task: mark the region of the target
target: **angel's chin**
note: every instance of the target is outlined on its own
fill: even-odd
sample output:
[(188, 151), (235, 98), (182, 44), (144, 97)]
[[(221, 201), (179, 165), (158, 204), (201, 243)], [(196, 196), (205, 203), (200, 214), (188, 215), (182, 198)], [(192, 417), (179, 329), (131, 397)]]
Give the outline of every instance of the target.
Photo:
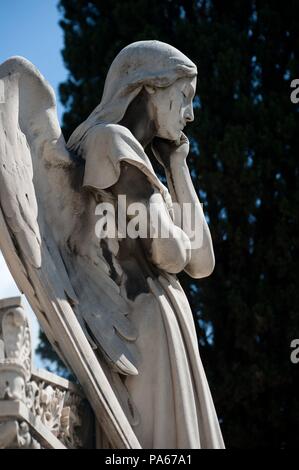
[(174, 137), (173, 139), (172, 137), (172, 141), (175, 142), (176, 145), (179, 145), (180, 143), (183, 132), (181, 131), (179, 131)]
[(181, 138), (183, 132), (181, 128), (179, 129), (174, 129), (166, 131), (166, 130), (158, 132), (157, 135), (157, 137), (173, 142), (179, 142)]

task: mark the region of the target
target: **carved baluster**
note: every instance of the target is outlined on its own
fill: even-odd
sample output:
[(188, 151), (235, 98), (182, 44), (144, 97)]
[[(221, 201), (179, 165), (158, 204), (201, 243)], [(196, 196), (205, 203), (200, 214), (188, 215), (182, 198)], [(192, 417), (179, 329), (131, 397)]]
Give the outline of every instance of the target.
[(5, 299), (0, 301), (0, 413), (0, 448), (11, 447), (27, 448), (32, 447), (37, 448), (41, 446), (31, 437), (29, 425), (25, 421), (13, 420), (8, 420), (11, 408), (7, 402), (14, 402), (15, 405), (20, 402), (26, 404), (26, 385), (31, 376), (31, 363), (32, 357), (30, 331), (26, 315), (22, 306), (20, 297)]

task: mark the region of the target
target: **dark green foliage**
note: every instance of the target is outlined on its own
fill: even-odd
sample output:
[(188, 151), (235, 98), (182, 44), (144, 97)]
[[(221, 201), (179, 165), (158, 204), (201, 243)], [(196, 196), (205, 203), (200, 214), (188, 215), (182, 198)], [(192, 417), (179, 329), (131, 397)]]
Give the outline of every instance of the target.
[(215, 0), (163, 1), (150, 0), (90, 1), (61, 0), (60, 5), (65, 41), (63, 56), (70, 77), (60, 88), (61, 99), (66, 108), (64, 128), (66, 138), (100, 101), (105, 77), (111, 61), (121, 48), (133, 41), (144, 39), (159, 39), (178, 47), (198, 65), (199, 71), (195, 121), (187, 132), (192, 143), (189, 161), (194, 183), (209, 219), (216, 256), (216, 269), (211, 277), (198, 281), (181, 276), (198, 323), (199, 344), (227, 446), (238, 448), (291, 448), (299, 445), (298, 425), (299, 421), (299, 366), (290, 362), (290, 341), (299, 337), (298, 226), (299, 189), (298, 181), (299, 131), (298, 106), (290, 102), (290, 80), (299, 77), (299, 2)]

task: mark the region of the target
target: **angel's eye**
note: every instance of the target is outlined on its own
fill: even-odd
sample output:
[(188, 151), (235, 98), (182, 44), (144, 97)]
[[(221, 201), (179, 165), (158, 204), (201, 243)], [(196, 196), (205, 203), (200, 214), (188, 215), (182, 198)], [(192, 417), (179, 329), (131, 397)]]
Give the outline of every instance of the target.
[(182, 93), (185, 99), (186, 97), (187, 99), (187, 94), (186, 96), (185, 92), (182, 91)]

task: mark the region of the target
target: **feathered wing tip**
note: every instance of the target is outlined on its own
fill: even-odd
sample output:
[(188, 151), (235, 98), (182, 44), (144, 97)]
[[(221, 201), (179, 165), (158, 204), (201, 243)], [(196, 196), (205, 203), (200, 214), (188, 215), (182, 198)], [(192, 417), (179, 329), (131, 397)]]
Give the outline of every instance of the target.
[[(13, 56), (0, 65), (0, 82), (2, 82), (2, 103), (7, 104), (15, 94), (8, 89), (8, 82), (14, 81), (14, 91), (18, 90), (17, 115), (20, 128), (29, 140), (30, 145), (34, 144), (36, 149), (42, 150), (43, 156), (50, 164), (71, 165), (71, 160), (69, 154), (66, 149), (64, 140), (58, 120), (55, 93), (51, 86), (35, 66), (29, 61), (23, 57), (19, 56)], [(42, 148), (45, 144), (47, 148)]]

